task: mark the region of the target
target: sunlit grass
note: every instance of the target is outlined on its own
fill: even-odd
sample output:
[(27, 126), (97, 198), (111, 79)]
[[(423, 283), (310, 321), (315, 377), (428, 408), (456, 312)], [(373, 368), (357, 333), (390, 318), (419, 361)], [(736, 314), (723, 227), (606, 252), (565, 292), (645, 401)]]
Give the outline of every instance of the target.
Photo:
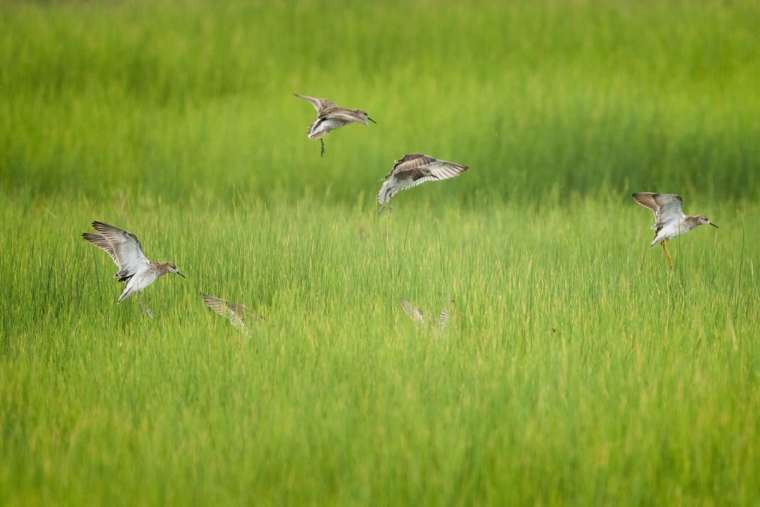
[[(604, 203), (586, 201), (527, 214), (512, 206), (472, 212), (449, 206), (418, 207), (409, 199), (387, 216), (304, 201), (295, 206), (181, 209), (165, 205), (94, 208), (83, 202), (56, 203), (54, 220), (44, 212), (21, 211), (17, 201), (1, 207), (11, 252), (23, 246), (26, 255), (1, 257), (0, 272), (13, 294), (0, 303), (3, 330), (0, 399), (3, 438), (0, 490), (5, 503), (29, 501), (103, 502), (236, 501), (328, 503), (556, 502), (591, 503), (626, 499), (632, 503), (712, 501), (752, 502), (757, 484), (757, 323), (760, 298), (756, 270), (758, 240), (751, 232), (760, 210), (698, 203), (724, 227), (698, 229), (672, 244), (677, 266), (670, 272), (659, 250), (648, 248), (648, 213), (624, 199)], [(134, 302), (115, 304), (119, 291), (109, 258), (77, 237), (92, 217), (105, 217), (138, 233), (150, 257), (176, 261), (189, 279), (163, 278), (144, 295), (157, 317), (147, 320)], [(247, 339), (203, 306), (198, 292), (207, 291), (253, 307), (264, 316)], [(453, 298), (457, 303), (450, 326), (442, 336), (414, 326), (397, 305), (401, 296), (432, 309)]]
[[(760, 172), (757, 5), (751, 2), (550, 2), (279, 3), (123, 2), (6, 3), (0, 7), (0, 286), (0, 504), (310, 504), (317, 505), (564, 504), (751, 505), (757, 503), (760, 399), (758, 180)], [(157, 317), (148, 320), (134, 300), (116, 304), (120, 289), (109, 257), (79, 238), (95, 219), (135, 231), (151, 259), (175, 262), (189, 278), (164, 277), (142, 295)], [(706, 214), (722, 228), (699, 228), (671, 244), (676, 266), (670, 271), (660, 251), (649, 247), (651, 215), (628, 197), (636, 190), (680, 191), (690, 212)], [(390, 213), (376, 214), (373, 197), (393, 160), (413, 150), (465, 163), (472, 169), (455, 180), (423, 186), (395, 197)], [(328, 137), (326, 157), (305, 135), (313, 110), (290, 95), (297, 90), (368, 110), (379, 125), (347, 127)], [(261, 315), (247, 338), (203, 306), (201, 291), (246, 304)], [(443, 334), (413, 324), (398, 307), (404, 297), (433, 312), (453, 298), (451, 322)]]

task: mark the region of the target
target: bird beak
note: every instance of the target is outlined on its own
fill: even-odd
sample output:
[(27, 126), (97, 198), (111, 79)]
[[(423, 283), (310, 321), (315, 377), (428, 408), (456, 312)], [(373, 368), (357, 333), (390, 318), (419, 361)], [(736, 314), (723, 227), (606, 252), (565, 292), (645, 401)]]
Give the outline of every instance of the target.
[(374, 124), (377, 124), (377, 122), (373, 119), (371, 117), (367, 116), (367, 119)]
[(182, 278), (186, 278), (186, 276), (180, 272), (178, 271), (176, 271), (175, 274), (176, 274), (182, 277)]
[(719, 228), (715, 223), (709, 222), (709, 226), (710, 225), (716, 228)]

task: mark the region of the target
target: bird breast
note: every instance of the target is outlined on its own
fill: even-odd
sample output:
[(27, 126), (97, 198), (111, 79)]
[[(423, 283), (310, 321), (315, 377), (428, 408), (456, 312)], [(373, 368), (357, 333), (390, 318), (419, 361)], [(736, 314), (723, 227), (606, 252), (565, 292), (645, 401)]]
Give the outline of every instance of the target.
[(316, 139), (321, 137), (325, 135), (331, 131), (343, 125), (339, 120), (327, 118), (319, 118), (311, 127), (308, 134), (308, 138), (312, 139)]
[(163, 273), (160, 273), (155, 269), (151, 267), (146, 267), (146, 268), (137, 272), (128, 282), (127, 288), (132, 288), (133, 291), (139, 291), (145, 288), (154, 282)]
[(682, 234), (688, 232), (688, 228), (678, 221), (674, 221), (665, 225), (658, 231), (655, 239), (652, 244), (655, 244), (667, 239), (673, 238)]

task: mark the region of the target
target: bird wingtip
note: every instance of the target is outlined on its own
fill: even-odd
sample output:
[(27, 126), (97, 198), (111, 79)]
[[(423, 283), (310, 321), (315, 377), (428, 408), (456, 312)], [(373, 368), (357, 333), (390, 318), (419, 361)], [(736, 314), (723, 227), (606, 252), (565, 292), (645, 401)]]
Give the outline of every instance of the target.
[(109, 224), (99, 220), (92, 220), (91, 225), (94, 229), (98, 230), (102, 228), (113, 228), (113, 226)]

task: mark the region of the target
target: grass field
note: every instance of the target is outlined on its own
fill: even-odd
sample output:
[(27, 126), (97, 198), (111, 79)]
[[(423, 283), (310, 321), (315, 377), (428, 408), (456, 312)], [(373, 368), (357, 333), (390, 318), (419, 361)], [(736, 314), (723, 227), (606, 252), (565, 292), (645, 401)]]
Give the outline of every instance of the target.
[[(452, 2), (239, 2), (7, 3), (0, 5), (0, 280), (6, 297), (0, 298), (0, 505), (162, 504), (461, 505), (756, 505), (760, 500), (760, 234), (760, 68), (757, 2), (543, 2)], [(118, 305), (111, 260), (78, 237), (97, 218), (138, 233), (150, 258), (174, 261), (189, 278), (164, 277), (143, 294), (157, 318), (147, 319), (133, 300)], [(687, 211), (709, 215), (721, 229), (700, 228), (670, 244), (676, 265), (669, 271), (660, 251), (649, 248), (651, 215), (629, 199), (637, 189), (682, 192)], [(394, 199), (390, 214), (377, 215), (373, 197), (394, 159), (414, 150), (465, 163), (472, 169), (456, 180), (417, 188)], [(291, 92), (324, 96), (370, 112), (379, 125), (348, 127), (328, 136), (326, 157), (304, 135), (314, 112)], [(201, 290), (247, 304), (263, 316), (245, 337), (201, 305)], [(398, 308), (402, 296), (433, 312), (453, 298), (455, 310), (444, 333), (413, 324)]]

